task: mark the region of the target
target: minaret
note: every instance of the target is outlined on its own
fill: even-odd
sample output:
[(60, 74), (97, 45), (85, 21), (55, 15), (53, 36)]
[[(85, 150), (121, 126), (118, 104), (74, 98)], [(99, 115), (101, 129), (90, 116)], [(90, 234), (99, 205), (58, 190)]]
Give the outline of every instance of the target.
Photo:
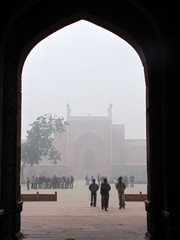
[(108, 113), (109, 118), (110, 117), (111, 120), (112, 118), (112, 104), (109, 104)]
[(67, 109), (67, 121), (68, 121), (71, 114), (71, 112), (70, 105), (68, 104), (66, 105)]
[[(68, 169), (69, 167), (69, 126), (67, 126), (66, 133), (66, 148), (67, 160), (66, 158)], [(66, 105), (67, 109), (67, 122), (69, 122), (71, 114), (71, 112), (70, 105), (68, 104)]]
[(110, 120), (110, 126), (109, 124), (110, 128), (110, 130), (109, 128), (110, 132), (110, 155), (111, 169), (112, 167), (112, 104), (109, 104), (108, 112), (108, 116)]

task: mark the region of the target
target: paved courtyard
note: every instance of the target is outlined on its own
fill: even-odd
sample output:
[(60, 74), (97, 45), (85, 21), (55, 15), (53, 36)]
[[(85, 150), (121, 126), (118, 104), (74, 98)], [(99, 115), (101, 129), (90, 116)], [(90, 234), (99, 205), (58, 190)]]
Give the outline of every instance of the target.
[[(40, 240), (44, 239), (53, 240), (71, 240), (69, 239), (78, 240), (114, 240), (127, 239), (140, 240), (145, 239), (146, 225), (146, 215), (144, 202), (126, 202), (126, 209), (118, 209), (118, 196), (114, 184), (111, 184), (110, 199), (108, 212), (102, 211), (100, 204), (100, 193), (98, 190), (97, 207), (90, 207), (90, 192), (84, 181), (80, 180), (74, 182), (74, 189), (56, 189), (58, 190), (50, 189), (31, 189), (27, 191), (26, 186), (22, 184), (22, 193), (36, 193), (37, 191), (40, 193), (53, 193), (57, 191), (57, 202), (23, 202), (23, 211), (21, 215), (21, 231), (24, 235), (24, 239), (31, 240)], [(136, 184), (134, 188), (127, 187), (126, 193), (140, 193), (138, 192), (147, 193), (146, 185)]]

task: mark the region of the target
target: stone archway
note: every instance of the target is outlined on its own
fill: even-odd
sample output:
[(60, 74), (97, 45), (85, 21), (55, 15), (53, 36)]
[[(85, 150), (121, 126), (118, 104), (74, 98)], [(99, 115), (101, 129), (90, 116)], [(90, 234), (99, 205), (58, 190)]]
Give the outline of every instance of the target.
[[(110, 156), (110, 152), (108, 152), (107, 148), (103, 140), (104, 139), (99, 136), (85, 131), (84, 132), (82, 131), (81, 133), (74, 142), (74, 146), (71, 142), (72, 149), (69, 149), (69, 158), (71, 158), (72, 162), (70, 167), (78, 172), (80, 174), (78, 174), (81, 178), (88, 174), (93, 175), (97, 175), (98, 171), (104, 171), (103, 167), (105, 166), (109, 166), (108, 160), (108, 156)], [(107, 164), (104, 163), (107, 162)]]
[[(153, 195), (151, 186), (156, 179), (152, 177), (152, 170), (156, 176), (156, 169), (157, 165), (152, 165), (150, 159), (150, 151), (151, 153), (151, 158), (162, 159), (162, 153), (158, 151), (158, 147), (162, 141), (161, 137), (161, 133), (155, 136), (150, 131), (150, 121), (151, 123), (151, 129), (160, 130), (161, 126), (160, 106), (152, 103), (157, 103), (158, 95), (149, 93), (149, 83), (153, 77), (159, 78), (160, 77), (156, 70), (157, 66), (153, 65), (150, 51), (152, 44), (151, 40), (153, 35), (153, 40), (159, 42), (158, 35), (153, 24), (150, 19), (137, 8), (133, 7), (127, 0), (119, 10), (118, 16), (114, 17), (111, 13), (112, 5), (97, 6), (96, 10), (90, 5), (86, 8), (74, 6), (74, 10), (70, 10), (68, 5), (64, 8), (60, 9), (57, 2), (51, 5), (38, 1), (36, 4), (28, 5), (17, 12), (8, 26), (9, 27), (4, 37), (4, 60), (1, 66), (3, 70), (5, 101), (3, 103), (3, 109), (2, 113), (3, 119), (3, 133), (2, 137), (3, 145), (3, 167), (4, 175), (9, 176), (8, 181), (5, 176), (3, 180), (7, 185), (14, 186), (10, 192), (4, 191), (4, 197), (2, 201), (6, 201), (6, 205), (9, 205), (12, 210), (11, 214), (7, 216), (4, 222), (4, 231), (9, 232), (13, 235), (20, 231), (20, 213), (22, 209), (22, 204), (20, 194), (20, 181), (19, 183), (20, 169), (21, 107), (21, 74), (24, 61), (30, 50), (40, 41), (53, 32), (63, 27), (80, 19), (85, 19), (105, 28), (120, 36), (130, 43), (137, 51), (142, 61), (145, 68), (145, 72), (147, 88), (147, 133), (148, 157), (147, 161), (148, 167), (148, 189), (149, 203), (145, 206), (148, 213), (148, 231), (151, 232), (151, 220), (154, 206), (156, 208), (155, 202), (156, 198), (158, 201), (157, 205), (161, 208), (163, 203), (162, 199), (163, 195), (156, 192), (162, 184), (162, 172), (159, 177), (161, 183), (155, 188), (154, 186)], [(16, 219), (9, 216), (14, 214), (13, 208), (16, 208)], [(160, 54), (157, 50), (156, 61), (160, 61)], [(154, 90), (158, 91), (161, 86), (157, 84)], [(147, 62), (152, 71), (147, 72)], [(132, 24), (129, 20), (129, 15), (134, 19)], [(134, 27), (137, 23), (138, 28), (134, 32)], [(23, 34), (25, 25), (28, 31)], [(150, 103), (154, 108), (149, 108)], [(149, 109), (151, 109), (151, 115), (149, 115)], [(9, 219), (12, 222), (8, 225)], [(149, 144), (153, 142), (153, 146)], [(152, 97), (150, 102), (149, 97)], [(151, 134), (151, 139), (148, 138)]]
[(89, 171), (94, 170), (96, 169), (95, 154), (93, 150), (91, 149), (87, 149), (84, 153), (83, 160), (84, 158), (83, 165), (83, 169)]

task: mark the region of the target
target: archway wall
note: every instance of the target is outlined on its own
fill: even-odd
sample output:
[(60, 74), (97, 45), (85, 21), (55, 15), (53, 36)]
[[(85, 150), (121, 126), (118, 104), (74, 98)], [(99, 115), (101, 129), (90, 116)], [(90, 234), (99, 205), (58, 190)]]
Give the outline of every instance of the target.
[[(32, 1), (25, 4), (14, 5), (14, 11), (10, 11), (4, 18), (4, 24), (1, 29), (3, 33), (0, 45), (0, 69), (1, 78), (0, 111), (0, 154), (1, 158), (0, 165), (1, 172), (0, 185), (0, 216), (1, 226), (0, 233), (3, 239), (12, 239), (20, 233), (20, 213), (22, 209), (22, 204), (20, 200), (20, 140), (21, 118), (21, 74), (24, 61), (31, 49), (48, 35), (61, 28), (78, 20), (83, 19), (90, 21), (109, 30), (123, 38), (135, 48), (139, 55), (144, 66), (146, 81), (146, 92), (147, 104), (146, 108), (147, 124), (147, 160), (148, 182), (148, 200), (146, 204), (147, 218), (147, 227), (148, 235), (153, 239), (161, 238), (167, 227), (170, 234), (177, 231), (177, 226), (169, 226), (169, 217), (168, 213), (177, 214), (175, 206), (170, 204), (173, 200), (170, 190), (170, 178), (173, 179), (173, 189), (176, 184), (179, 168), (176, 167), (176, 157), (179, 156), (178, 152), (178, 134), (174, 136), (174, 132), (179, 133), (178, 126), (179, 122), (179, 118), (170, 118), (176, 114), (176, 109), (179, 105), (176, 97), (178, 93), (177, 87), (175, 89), (173, 84), (167, 84), (169, 77), (174, 84), (176, 79), (172, 78), (172, 74), (171, 70), (178, 74), (179, 70), (178, 68), (176, 51), (179, 50), (178, 39), (171, 26), (169, 17), (164, 17), (162, 21), (160, 18), (161, 8), (154, 10), (154, 6), (149, 3), (139, 3), (142, 1), (121, 1), (120, 3), (111, 5), (109, 2), (101, 4), (71, 3), (71, 7), (68, 3), (64, 2), (63, 6), (59, 6), (59, 0), (52, 3), (41, 1)], [(167, 163), (171, 156), (171, 169), (168, 173)], [(170, 100), (167, 97), (169, 92), (175, 92)], [(168, 6), (164, 5), (164, 11), (169, 12)], [(178, 13), (174, 6), (173, 11)], [(164, 177), (166, 180), (166, 185), (164, 185)], [(174, 139), (173, 144), (170, 139)], [(176, 27), (176, 20), (174, 24)], [(172, 157), (172, 150), (174, 150)]]
[[(69, 148), (70, 152), (70, 154), (69, 154), (74, 165), (71, 169), (76, 169), (78, 165), (79, 172), (79, 176), (74, 176), (77, 177), (83, 178), (87, 175), (93, 175), (96, 179), (99, 173), (108, 175), (109, 178), (111, 172), (110, 165), (110, 151), (107, 147), (111, 145), (104, 140), (104, 135), (101, 130), (100, 132), (100, 136), (97, 135), (97, 133), (88, 133), (80, 135), (74, 143), (74, 146)], [(93, 161), (93, 166), (89, 167), (85, 167), (87, 166), (89, 161), (90, 162)], [(72, 142), (73, 140), (73, 136), (72, 138)], [(72, 149), (72, 153), (70, 149)], [(91, 157), (89, 156), (87, 155), (91, 155)], [(87, 158), (90, 157), (89, 159)]]

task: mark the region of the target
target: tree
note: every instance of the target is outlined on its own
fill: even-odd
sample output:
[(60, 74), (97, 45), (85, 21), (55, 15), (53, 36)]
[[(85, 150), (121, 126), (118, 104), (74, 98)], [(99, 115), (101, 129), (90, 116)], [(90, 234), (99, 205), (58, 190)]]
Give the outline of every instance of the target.
[(39, 163), (42, 159), (42, 157), (46, 157), (54, 163), (52, 164), (57, 164), (57, 161), (62, 159), (61, 158), (59, 151), (54, 147), (53, 142), (55, 134), (59, 134), (60, 135), (64, 132), (66, 131), (66, 127), (70, 124), (62, 118), (56, 116), (52, 116), (52, 114), (43, 114), (45, 115), (38, 117), (31, 125), (30, 123), (31, 128), (27, 133), (27, 139), (21, 145), (21, 157), (22, 161), (21, 174), (21, 179), (23, 178), (23, 174), (26, 163), (28, 165), (40, 164)]

